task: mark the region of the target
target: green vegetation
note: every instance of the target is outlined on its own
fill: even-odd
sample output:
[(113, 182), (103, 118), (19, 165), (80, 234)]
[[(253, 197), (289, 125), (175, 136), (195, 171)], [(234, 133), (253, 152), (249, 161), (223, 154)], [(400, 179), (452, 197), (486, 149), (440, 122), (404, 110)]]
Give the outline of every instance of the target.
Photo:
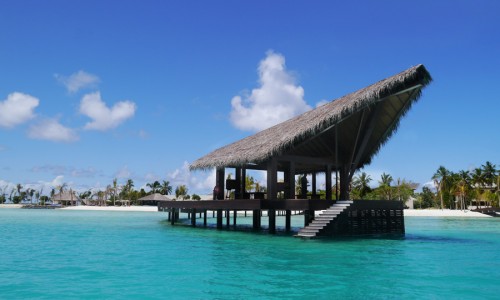
[[(460, 170), (454, 173), (443, 166), (439, 166), (432, 176), (435, 192), (428, 186), (423, 186), (420, 193), (415, 192), (419, 184), (399, 178), (395, 179), (389, 174), (383, 173), (377, 181), (378, 185), (374, 188), (372, 183), (374, 179), (366, 172), (362, 172), (353, 178), (350, 187), (352, 200), (398, 200), (406, 203), (409, 199), (413, 200), (414, 208), (435, 208), (466, 209), (472, 206), (482, 207), (487, 206), (499, 207), (500, 193), (500, 170), (488, 160), (481, 167), (470, 170)], [(174, 189), (167, 180), (160, 181), (156, 180), (145, 185), (149, 191), (142, 188), (136, 191), (133, 179), (128, 179), (122, 186), (116, 178), (104, 189), (98, 189), (81, 191), (77, 196), (66, 182), (52, 188), (49, 196), (43, 194), (43, 189), (37, 190), (30, 187), (25, 187), (21, 184), (0, 186), (0, 204), (7, 203), (27, 203), (43, 205), (53, 204), (53, 198), (65, 193), (81, 200), (82, 205), (142, 205), (138, 199), (154, 193), (170, 195)], [(246, 176), (245, 181), (246, 192), (266, 192), (266, 187), (260, 184), (252, 176)], [(175, 198), (185, 200), (201, 200), (200, 196), (196, 194), (189, 196), (187, 185), (180, 185), (175, 188)], [(309, 185), (305, 174), (297, 175), (295, 186), (295, 193), (297, 197), (301, 197)], [(315, 197), (326, 199), (326, 190), (316, 190)], [(331, 188), (333, 199), (336, 194), (336, 184)], [(312, 191), (307, 191), (307, 197), (312, 197)], [(230, 173), (228, 179), (232, 178)], [(285, 196), (281, 194), (281, 199)]]

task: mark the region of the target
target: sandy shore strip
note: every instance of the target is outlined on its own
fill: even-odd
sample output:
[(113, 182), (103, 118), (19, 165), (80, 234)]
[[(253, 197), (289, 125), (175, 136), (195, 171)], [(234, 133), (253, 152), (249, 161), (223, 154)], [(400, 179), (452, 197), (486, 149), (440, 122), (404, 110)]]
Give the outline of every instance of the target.
[(143, 212), (158, 212), (158, 208), (155, 206), (85, 206), (81, 205), (83, 206), (70, 206), (62, 208), (59, 209), (64, 210), (77, 210), (98, 211), (116, 211)]
[(22, 204), (0, 204), (0, 208), (20, 208), (24, 205)]
[(466, 210), (456, 210), (442, 209), (444, 210), (438, 209), (404, 209), (404, 216), (407, 217), (462, 217), (485, 217), (489, 218), (490, 216), (477, 212), (470, 211)]

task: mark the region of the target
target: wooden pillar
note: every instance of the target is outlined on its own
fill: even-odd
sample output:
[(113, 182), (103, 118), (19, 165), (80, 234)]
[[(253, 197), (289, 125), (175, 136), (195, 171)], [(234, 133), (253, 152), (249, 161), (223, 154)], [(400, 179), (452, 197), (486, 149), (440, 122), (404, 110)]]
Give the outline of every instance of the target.
[(285, 187), (284, 195), (285, 199), (295, 199), (295, 164), (294, 162), (290, 162), (288, 168), (284, 173), (284, 177)]
[(229, 227), (230, 225), (230, 210), (226, 210), (226, 226)]
[(173, 208), (172, 207), (171, 212), (172, 215), (170, 221), (171, 221), (171, 225), (174, 225), (175, 221), (175, 218), (176, 210), (177, 209)]
[(222, 209), (217, 209), (217, 229), (222, 229), (222, 223), (223, 215), (222, 217), (223, 212)]
[(233, 213), (233, 225), (235, 226), (236, 225), (237, 217), (237, 210), (234, 210)]
[(314, 210), (305, 210), (304, 213), (304, 226), (308, 226), (312, 221), (314, 218)]
[(285, 223), (285, 228), (288, 233), (291, 229), (291, 210), (286, 210)]
[(268, 162), (267, 167), (267, 199), (270, 200), (276, 200), (277, 196), (277, 163), (275, 159), (272, 159)]
[(242, 169), (238, 167), (239, 168), (235, 168), (235, 178), (237, 185), (236, 183), (235, 194), (235, 198), (233, 199), (242, 199), (242, 191), (241, 187), (242, 187), (241, 183), (242, 181), (242, 177), (241, 175)]
[(274, 234), (276, 231), (276, 210), (272, 209), (269, 209), (268, 211), (269, 229), (269, 233)]
[(241, 170), (241, 183), (240, 181), (241, 187), (241, 199), (245, 199), (246, 189), (246, 170), (247, 169), (243, 168)]
[(207, 224), (207, 210), (205, 210), (203, 216), (204, 214), (203, 219), (203, 223), (206, 228)]
[(349, 200), (350, 198), (349, 192), (350, 176), (349, 172), (350, 168), (348, 166), (344, 165), (340, 167), (340, 193), (339, 200)]
[(170, 221), (171, 219), (171, 211), (168, 211), (168, 214), (167, 221)]
[(313, 172), (312, 175), (312, 179), (311, 186), (312, 194), (311, 198), (314, 199), (315, 199), (317, 195), (316, 192), (317, 189), (316, 184), (316, 172)]
[(196, 227), (196, 209), (192, 209), (191, 214), (191, 225), (194, 227)]
[(331, 165), (327, 165), (326, 167), (325, 174), (325, 182), (326, 196), (326, 200), (332, 200), (332, 174)]
[(303, 174), (303, 176), (301, 182), (301, 198), (303, 199), (307, 199), (307, 182), (308, 184), (307, 178), (307, 174)]
[(217, 168), (216, 173), (216, 189), (214, 190), (215, 198), (216, 200), (220, 200), (224, 199), (225, 183), (225, 169), (223, 168)]
[(255, 210), (253, 210), (253, 229), (256, 230), (260, 230), (261, 228), (261, 210), (259, 209)]

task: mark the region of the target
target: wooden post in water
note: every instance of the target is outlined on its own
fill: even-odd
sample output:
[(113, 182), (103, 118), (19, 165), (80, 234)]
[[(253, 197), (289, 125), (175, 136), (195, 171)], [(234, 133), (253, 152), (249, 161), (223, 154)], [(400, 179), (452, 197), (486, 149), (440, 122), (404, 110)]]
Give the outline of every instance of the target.
[(223, 212), (222, 209), (217, 209), (217, 229), (222, 229), (222, 223), (223, 215), (222, 217)]
[(261, 228), (261, 210), (259, 209), (255, 210), (253, 210), (253, 229), (256, 230), (260, 230)]
[(196, 227), (196, 209), (192, 209), (191, 216), (191, 225), (194, 227)]
[(237, 210), (234, 210), (233, 213), (233, 225), (236, 226), (237, 214)]
[(272, 234), (276, 233), (276, 210), (272, 209), (270, 209), (268, 210), (269, 224), (269, 233), (273, 233)]
[(207, 210), (204, 210), (203, 223), (206, 228), (207, 225)]
[(170, 221), (171, 221), (171, 225), (174, 225), (175, 221), (175, 218), (176, 210), (177, 209), (173, 208), (172, 207), (171, 212), (172, 215)]
[(291, 229), (291, 210), (286, 210), (285, 221), (285, 228), (288, 233)]
[(230, 210), (226, 210), (226, 226), (229, 227), (230, 225)]

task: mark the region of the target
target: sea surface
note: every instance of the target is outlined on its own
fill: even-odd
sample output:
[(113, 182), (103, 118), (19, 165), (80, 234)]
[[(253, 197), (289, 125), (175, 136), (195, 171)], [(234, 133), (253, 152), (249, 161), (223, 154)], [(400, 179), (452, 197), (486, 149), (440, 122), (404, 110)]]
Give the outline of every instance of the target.
[[(171, 226), (166, 220), (166, 213), (0, 209), (0, 299), (335, 299), (343, 297), (350, 299), (500, 299), (500, 218), (442, 218), (406, 217), (406, 233), (405, 237), (348, 238), (329, 240), (302, 240), (283, 233), (273, 234), (251, 232), (243, 225), (237, 230), (195, 229), (185, 226)], [(303, 221), (301, 216), (295, 216), (292, 223), (297, 231)], [(239, 224), (250, 224), (250, 218), (238, 218)]]

